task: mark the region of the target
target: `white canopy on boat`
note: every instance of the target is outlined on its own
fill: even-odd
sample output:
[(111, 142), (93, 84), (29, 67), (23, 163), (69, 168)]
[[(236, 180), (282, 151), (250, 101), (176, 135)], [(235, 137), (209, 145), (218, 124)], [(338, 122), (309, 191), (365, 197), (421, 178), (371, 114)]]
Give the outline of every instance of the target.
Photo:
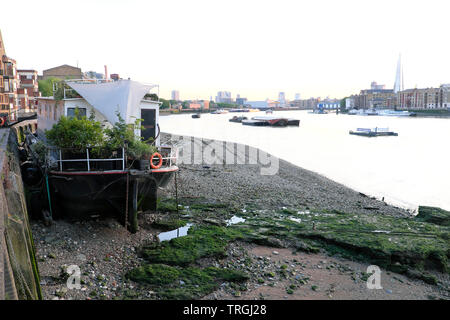
[(99, 83), (91, 83), (71, 81), (67, 81), (66, 83), (77, 92), (112, 124), (116, 123), (118, 121), (117, 110), (126, 123), (134, 123), (135, 120), (140, 118), (140, 109), (139, 105), (145, 94), (149, 92), (153, 88), (157, 85), (149, 85), (129, 80), (119, 80), (119, 81)]

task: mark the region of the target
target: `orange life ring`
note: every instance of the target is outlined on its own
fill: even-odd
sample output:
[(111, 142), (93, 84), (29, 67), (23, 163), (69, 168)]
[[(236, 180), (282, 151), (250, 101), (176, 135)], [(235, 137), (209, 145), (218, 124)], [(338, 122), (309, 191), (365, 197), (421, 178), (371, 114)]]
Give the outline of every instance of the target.
[[(150, 159), (150, 165), (152, 169), (158, 169), (162, 166), (163, 160), (161, 155), (157, 152), (153, 153)], [(154, 157), (158, 157), (159, 159), (159, 163), (156, 165), (153, 164), (153, 161)]]
[(5, 121), (3, 117), (0, 117), (0, 127), (4, 127), (3, 126), (5, 123)]

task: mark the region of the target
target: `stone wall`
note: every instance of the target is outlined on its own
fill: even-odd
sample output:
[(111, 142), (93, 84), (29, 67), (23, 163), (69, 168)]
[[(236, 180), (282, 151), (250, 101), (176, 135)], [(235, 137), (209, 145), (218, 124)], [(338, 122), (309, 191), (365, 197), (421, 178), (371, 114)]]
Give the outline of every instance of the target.
[(41, 299), (41, 293), (39, 283), (39, 274), (35, 257), (35, 250), (28, 217), (24, 189), (21, 176), (16, 131), (15, 129), (0, 129), (0, 176), (1, 180), (0, 187), (0, 300), (9, 299)]

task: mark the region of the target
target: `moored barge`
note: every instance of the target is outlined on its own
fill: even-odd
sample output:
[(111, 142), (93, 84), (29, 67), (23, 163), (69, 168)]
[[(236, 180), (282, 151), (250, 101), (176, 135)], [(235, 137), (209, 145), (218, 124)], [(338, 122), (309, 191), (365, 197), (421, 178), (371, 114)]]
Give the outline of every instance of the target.
[(377, 127), (372, 129), (370, 128), (357, 128), (356, 132), (351, 130), (350, 129), (349, 134), (355, 135), (368, 137), (387, 136), (398, 136), (398, 133), (391, 131), (387, 128), (379, 128)]
[[(176, 149), (168, 145), (161, 145), (159, 137), (159, 102), (144, 98), (154, 86), (141, 84), (127, 79), (113, 82), (85, 82), (81, 80), (72, 80), (65, 83), (78, 93), (79, 97), (58, 99), (48, 97), (38, 98), (38, 130), (36, 135), (28, 134), (26, 141), (26, 148), (29, 152), (30, 158), (22, 168), (25, 183), (31, 191), (31, 208), (34, 215), (41, 214), (46, 221), (59, 218), (78, 219), (102, 216), (113, 216), (126, 225), (131, 232), (136, 232), (138, 227), (137, 218), (139, 211), (156, 210), (157, 194), (159, 188), (164, 188), (178, 170), (176, 163)], [(149, 157), (139, 158), (131, 157), (125, 142), (121, 149), (104, 151), (91, 146), (81, 149), (59, 148), (49, 144), (44, 131), (52, 128), (62, 116), (73, 117), (75, 109), (84, 116), (93, 118), (108, 127), (118, 122), (119, 113), (123, 115), (127, 124), (133, 123), (135, 119), (142, 119), (141, 128), (134, 131), (142, 140), (151, 141), (157, 151)], [(45, 145), (45, 157), (36, 153), (38, 143)]]

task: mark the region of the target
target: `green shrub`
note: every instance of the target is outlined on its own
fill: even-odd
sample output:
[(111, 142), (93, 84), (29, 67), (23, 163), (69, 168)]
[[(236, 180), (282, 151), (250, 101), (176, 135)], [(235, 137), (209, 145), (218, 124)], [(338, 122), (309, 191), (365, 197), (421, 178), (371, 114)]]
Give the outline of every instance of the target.
[(105, 147), (114, 150), (118, 149), (127, 144), (127, 152), (130, 157), (134, 159), (138, 159), (149, 158), (151, 154), (157, 151), (156, 147), (150, 144), (151, 140), (147, 141), (143, 141), (141, 137), (135, 135), (135, 129), (141, 129), (141, 119), (136, 119), (135, 124), (126, 124), (124, 120), (118, 112), (117, 115), (119, 121), (115, 123), (113, 127), (104, 129), (104, 131), (107, 138), (106, 142)]
[(104, 138), (103, 129), (101, 123), (90, 118), (78, 116), (78, 109), (75, 109), (75, 117), (70, 117), (62, 116), (58, 122), (50, 130), (46, 131), (46, 137), (54, 146), (61, 148), (68, 148), (83, 149), (89, 147), (104, 145)]

